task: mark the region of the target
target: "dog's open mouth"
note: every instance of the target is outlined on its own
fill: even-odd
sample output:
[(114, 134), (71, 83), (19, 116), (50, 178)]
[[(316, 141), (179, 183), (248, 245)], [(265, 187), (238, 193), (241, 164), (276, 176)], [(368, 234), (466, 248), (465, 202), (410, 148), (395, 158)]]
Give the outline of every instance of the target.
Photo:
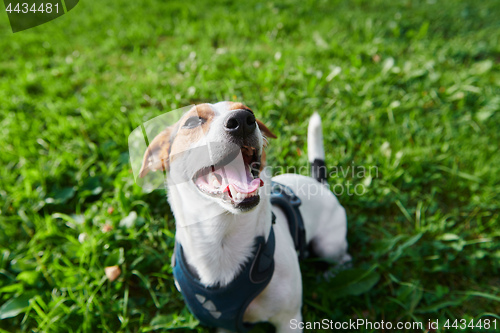
[(257, 156), (257, 152), (255, 148), (244, 145), (241, 149), (241, 155), (243, 158), (237, 158), (228, 163), (223, 162), (200, 169), (195, 175), (193, 180), (199, 190), (204, 193), (210, 196), (220, 198), (225, 202), (230, 203), (236, 208), (243, 210), (248, 210), (256, 206), (260, 200), (258, 192), (259, 188), (263, 185), (263, 181), (259, 178), (260, 168), (261, 156)]

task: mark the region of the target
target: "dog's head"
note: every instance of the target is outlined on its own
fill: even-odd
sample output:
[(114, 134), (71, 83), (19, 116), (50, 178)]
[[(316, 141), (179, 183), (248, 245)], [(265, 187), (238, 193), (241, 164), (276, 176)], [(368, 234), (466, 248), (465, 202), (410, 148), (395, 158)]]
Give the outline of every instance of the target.
[[(257, 206), (260, 200), (259, 191), (262, 181), (259, 177), (265, 161), (264, 147), (268, 138), (277, 138), (263, 123), (256, 119), (252, 110), (241, 103), (221, 102), (216, 104), (202, 104), (193, 107), (173, 125), (165, 129), (154, 138), (145, 152), (139, 176), (144, 177), (148, 172), (161, 170), (167, 173), (169, 188), (181, 184), (185, 195), (213, 201), (232, 213), (246, 212)], [(196, 198), (190, 197), (194, 204)]]

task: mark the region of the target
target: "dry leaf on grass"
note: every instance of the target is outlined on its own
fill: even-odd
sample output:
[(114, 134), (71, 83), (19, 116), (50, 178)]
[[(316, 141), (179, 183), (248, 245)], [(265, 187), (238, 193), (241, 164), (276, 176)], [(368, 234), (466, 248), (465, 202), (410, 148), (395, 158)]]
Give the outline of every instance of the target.
[(110, 281), (113, 281), (117, 279), (121, 273), (121, 268), (120, 270), (119, 266), (116, 265), (114, 266), (105, 267), (105, 273), (107, 277)]

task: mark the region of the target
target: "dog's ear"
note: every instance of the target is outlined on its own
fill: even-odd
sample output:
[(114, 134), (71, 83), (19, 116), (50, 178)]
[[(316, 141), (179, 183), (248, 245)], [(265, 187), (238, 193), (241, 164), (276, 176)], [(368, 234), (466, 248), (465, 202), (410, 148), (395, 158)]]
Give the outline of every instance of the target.
[(277, 136), (270, 131), (261, 121), (257, 119), (256, 121), (259, 128), (262, 133), (268, 138), (277, 138)]
[(139, 173), (139, 177), (142, 178), (146, 176), (149, 171), (154, 171), (161, 170), (165, 171), (168, 166), (169, 160), (169, 156), (171, 144), (171, 136), (174, 129), (174, 125), (170, 127), (168, 127), (157, 135), (149, 145), (144, 155), (142, 166)]

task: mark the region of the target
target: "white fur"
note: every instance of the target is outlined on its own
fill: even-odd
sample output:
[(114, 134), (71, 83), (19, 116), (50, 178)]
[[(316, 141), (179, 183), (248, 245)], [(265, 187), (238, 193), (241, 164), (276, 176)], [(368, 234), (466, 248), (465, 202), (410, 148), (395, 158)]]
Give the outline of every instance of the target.
[(316, 159), (325, 160), (325, 155), (323, 143), (322, 127), (321, 123), (321, 119), (318, 113), (314, 112), (310, 119), (308, 127), (308, 158), (311, 163)]
[[(301, 322), (302, 290), (302, 280), (297, 256), (284, 214), (279, 208), (271, 206), (269, 196), (270, 178), (264, 171), (260, 176), (265, 185), (259, 189), (260, 203), (250, 212), (236, 214), (215, 203), (213, 199), (199, 195), (196, 188), (190, 188), (187, 183), (183, 190), (178, 186), (169, 186), (168, 197), (177, 222), (176, 239), (182, 245), (187, 262), (191, 269), (198, 274), (202, 283), (209, 286), (219, 283), (223, 285), (228, 284), (239, 272), (241, 267), (250, 256), (255, 237), (263, 235), (267, 238), (271, 225), (271, 210), (277, 217), (274, 227), (276, 240), (275, 261), (275, 270), (271, 281), (264, 291), (252, 301), (245, 313), (244, 320), (250, 322), (268, 321), (275, 325), (278, 333), (299, 331), (291, 329), (290, 322), (293, 318)], [(292, 174), (277, 176), (273, 179), (292, 188), (302, 201), (300, 208), (306, 227), (307, 240), (313, 242), (313, 246), (319, 255), (342, 262), (350, 259), (347, 251), (345, 211), (336, 198), (325, 186), (308, 177)], [(311, 119), (308, 136), (309, 144), (309, 159), (324, 158), (321, 130), (321, 121), (316, 112)], [(219, 140), (221, 121), (217, 120), (212, 123), (207, 137)], [(218, 112), (225, 113), (226, 104), (222, 102), (211, 106)], [(194, 225), (190, 221), (202, 221)], [(205, 220), (203, 216), (210, 216)]]

